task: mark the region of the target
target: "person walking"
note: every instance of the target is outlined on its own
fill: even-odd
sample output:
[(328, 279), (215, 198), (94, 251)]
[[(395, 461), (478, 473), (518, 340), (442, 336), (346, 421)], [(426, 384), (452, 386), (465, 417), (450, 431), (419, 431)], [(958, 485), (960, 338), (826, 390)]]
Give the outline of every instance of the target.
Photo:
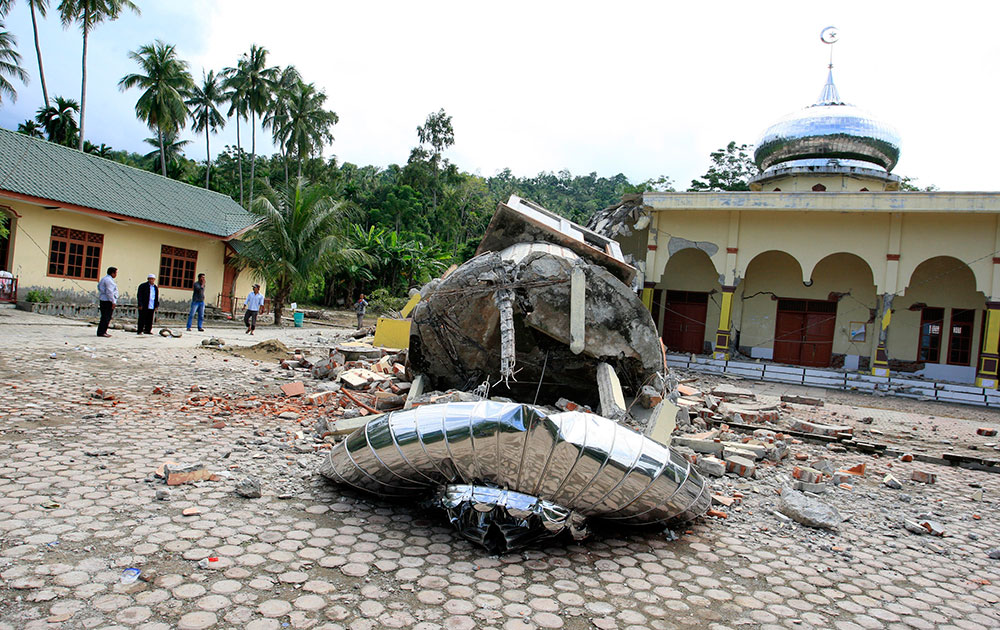
[(193, 286), (193, 291), (192, 298), (187, 325), (187, 331), (191, 331), (192, 321), (196, 311), (198, 315), (198, 331), (204, 331), (203, 327), (205, 307), (205, 295), (206, 277), (204, 273), (199, 273), (196, 281)]
[(140, 285), (137, 290), (138, 321), (137, 332), (138, 335), (147, 334), (152, 335), (151, 331), (155, 312), (159, 304), (159, 293), (158, 288), (155, 283), (156, 274), (149, 274), (147, 277), (147, 282)]
[(113, 267), (108, 267), (106, 275), (99, 281), (98, 288), (100, 315), (100, 319), (97, 330), (97, 337), (112, 337), (107, 332), (118, 297), (118, 291), (116, 283), (114, 279), (117, 275), (117, 268)]
[(362, 327), (363, 317), (364, 317), (368, 303), (365, 299), (365, 295), (361, 294), (358, 300), (354, 306), (357, 316), (358, 321), (357, 328), (359, 331)]
[(253, 335), (255, 329), (259, 311), (264, 301), (264, 297), (260, 292), (260, 284), (253, 284), (252, 291), (248, 295), (244, 302), (246, 309), (244, 317), (244, 323), (247, 327), (245, 334)]

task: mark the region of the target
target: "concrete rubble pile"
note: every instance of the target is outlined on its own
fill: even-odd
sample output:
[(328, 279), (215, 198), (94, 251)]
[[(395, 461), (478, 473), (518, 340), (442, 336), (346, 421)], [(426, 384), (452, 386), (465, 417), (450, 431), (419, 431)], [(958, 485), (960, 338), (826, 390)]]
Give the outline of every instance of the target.
[[(307, 400), (336, 407), (336, 418), (326, 423), (338, 433), (348, 417), (402, 409), (373, 419), (359, 417), (355, 432), (332, 448), (319, 471), (332, 481), (386, 497), (430, 498), (445, 510), (461, 535), (494, 551), (505, 551), (565, 532), (581, 538), (588, 518), (636, 524), (675, 523), (702, 515), (710, 504), (703, 480), (693, 466), (667, 446), (679, 409), (669, 400), (678, 396), (666, 367), (664, 350), (652, 318), (634, 290), (635, 269), (624, 262), (617, 244), (513, 195), (507, 204), (500, 204), (475, 257), (423, 287), (412, 316), (408, 349), (395, 352), (361, 343), (339, 345), (329, 358), (309, 366), (315, 378), (333, 378), (326, 391), (306, 395)], [(494, 440), (495, 457), (472, 444)], [(286, 363), (290, 369), (304, 369), (301, 361)], [(470, 449), (467, 461), (455, 453)]]

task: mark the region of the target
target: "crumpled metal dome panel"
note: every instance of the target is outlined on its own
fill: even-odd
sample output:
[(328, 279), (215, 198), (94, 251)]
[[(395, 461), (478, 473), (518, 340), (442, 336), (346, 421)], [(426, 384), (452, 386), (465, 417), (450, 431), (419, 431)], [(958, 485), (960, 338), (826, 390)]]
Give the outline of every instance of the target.
[(833, 159), (858, 160), (891, 171), (898, 161), (900, 154), (900, 137), (893, 128), (862, 109), (840, 101), (831, 73), (817, 103), (809, 107), (786, 116), (768, 128), (757, 143), (754, 158), (762, 172), (777, 164), (804, 159)]

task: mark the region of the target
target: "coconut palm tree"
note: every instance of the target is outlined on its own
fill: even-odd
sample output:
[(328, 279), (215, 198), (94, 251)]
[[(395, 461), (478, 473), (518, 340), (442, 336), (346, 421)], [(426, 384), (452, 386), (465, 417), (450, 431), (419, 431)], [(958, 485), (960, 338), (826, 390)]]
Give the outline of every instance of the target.
[(63, 26), (67, 28), (74, 23), (78, 23), (81, 29), (83, 42), (82, 47), (82, 67), (79, 136), (78, 149), (83, 151), (86, 98), (87, 63), (87, 54), (89, 33), (99, 24), (105, 21), (114, 21), (118, 19), (124, 9), (129, 9), (139, 15), (140, 9), (130, 0), (62, 0), (58, 8)]
[(240, 118), (246, 120), (248, 116), (247, 104), (241, 82), (237, 75), (237, 69), (233, 67), (226, 67), (220, 74), (223, 79), (222, 85), (225, 92), (225, 99), (230, 105), (226, 117), (235, 117), (236, 123), (237, 154), (239, 187), (240, 195), (240, 205), (244, 206), (245, 199), (244, 195), (243, 166), (240, 127)]
[(184, 100), (194, 86), (193, 79), (187, 69), (188, 64), (178, 58), (174, 46), (157, 40), (152, 44), (147, 44), (129, 53), (129, 57), (138, 63), (144, 74), (136, 73), (127, 75), (120, 80), (119, 87), (122, 91), (138, 86), (144, 90), (135, 104), (136, 117), (148, 124), (151, 129), (157, 132), (161, 147), (161, 175), (166, 176), (167, 163), (163, 142), (165, 133), (176, 133), (186, 125), (187, 111)]
[(71, 147), (76, 144), (79, 131), (76, 116), (79, 112), (79, 105), (76, 101), (58, 96), (54, 96), (52, 103), (47, 107), (40, 107), (36, 114), (35, 119), (45, 131), (47, 139), (52, 142)]
[[(36, 13), (45, 18), (50, 0), (28, 0), (33, 30), (34, 41), (39, 72), (39, 75), (45, 106), (49, 106), (49, 101), (43, 66), (38, 33)], [(15, 0), (0, 0), (0, 16), (7, 15)]]
[(279, 191), (264, 182), (262, 194), (250, 208), (250, 212), (259, 218), (257, 225), (248, 233), (243, 246), (235, 259), (238, 268), (251, 270), (265, 279), (272, 302), (276, 326), (280, 324), (284, 303), (295, 288), (309, 281), (315, 274), (323, 272), (327, 266), (353, 260), (363, 262), (368, 258), (364, 253), (347, 245), (344, 234), (350, 214), (346, 206), (332, 198), (318, 186), (309, 186), (299, 177), (291, 185)]
[(35, 120), (28, 119), (18, 125), (17, 132), (31, 137), (40, 138), (44, 138), (43, 129)]
[(189, 108), (194, 130), (199, 133), (204, 130), (206, 137), (206, 177), (205, 188), (209, 188), (211, 164), (210, 135), (225, 126), (225, 119), (219, 110), (217, 106), (225, 100), (225, 96), (220, 79), (212, 70), (205, 74), (203, 70), (203, 79), (201, 85), (195, 85), (192, 89), (186, 103)]
[(262, 120), (262, 128), (271, 129), (273, 142), (278, 146), (281, 153), (285, 178), (285, 185), (289, 185), (287, 143), (285, 135), (289, 118), (289, 107), (292, 94), (301, 82), (301, 77), (296, 68), (290, 65), (283, 70), (275, 86), (274, 95), (271, 106)]
[(16, 90), (6, 77), (13, 76), (26, 83), (28, 79), (28, 74), (20, 65), (21, 59), (20, 55), (16, 50), (16, 38), (7, 31), (4, 22), (0, 20), (0, 96), (5, 93), (9, 95), (12, 101), (16, 101), (17, 97)]
[(264, 48), (254, 44), (248, 52), (241, 57), (235, 68), (227, 68), (225, 72), (230, 80), (230, 88), (239, 91), (250, 117), (252, 135), (251, 168), (249, 187), (249, 205), (253, 206), (253, 198), (255, 171), (255, 137), (256, 117), (268, 111), (273, 94), (275, 84), (279, 78), (278, 68), (266, 66), (268, 51)]
[(318, 90), (313, 83), (306, 84), (301, 81), (289, 99), (286, 127), (281, 135), (285, 140), (287, 153), (294, 153), (296, 157), (298, 178), (302, 176), (302, 160), (321, 152), (324, 146), (333, 141), (332, 128), (339, 120), (336, 113), (322, 109), (327, 97), (323, 90)]
[(192, 142), (188, 140), (179, 140), (176, 131), (167, 131), (154, 137), (144, 139), (144, 142), (155, 149), (143, 156), (147, 159), (153, 159), (153, 171), (158, 169), (165, 173), (168, 165), (172, 165), (180, 160), (183, 154), (183, 148)]

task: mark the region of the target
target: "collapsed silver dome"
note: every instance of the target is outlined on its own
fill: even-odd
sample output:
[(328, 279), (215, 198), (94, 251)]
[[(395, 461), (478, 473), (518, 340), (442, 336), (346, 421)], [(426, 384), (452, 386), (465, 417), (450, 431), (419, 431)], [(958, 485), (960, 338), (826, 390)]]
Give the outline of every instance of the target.
[(857, 160), (869, 167), (875, 166), (888, 172), (897, 164), (900, 153), (900, 139), (898, 133), (890, 126), (861, 109), (842, 101), (834, 84), (831, 70), (819, 98), (815, 104), (784, 117), (769, 127), (758, 141), (754, 156), (755, 161), (763, 173), (778, 164), (783, 167), (798, 166), (793, 162), (810, 160), (801, 164), (816, 164), (815, 160)]

